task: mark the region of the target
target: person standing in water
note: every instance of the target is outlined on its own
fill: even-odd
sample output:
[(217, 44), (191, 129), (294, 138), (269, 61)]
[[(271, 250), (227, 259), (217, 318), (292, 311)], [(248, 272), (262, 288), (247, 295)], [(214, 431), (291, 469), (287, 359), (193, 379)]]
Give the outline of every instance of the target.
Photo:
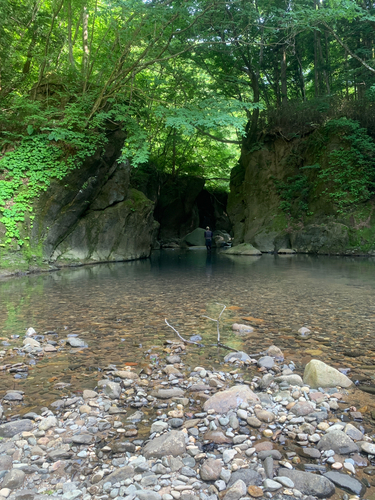
[(207, 226), (204, 235), (205, 239), (205, 243), (207, 250), (207, 251), (211, 251), (212, 242), (213, 232), (211, 231), (209, 226)]

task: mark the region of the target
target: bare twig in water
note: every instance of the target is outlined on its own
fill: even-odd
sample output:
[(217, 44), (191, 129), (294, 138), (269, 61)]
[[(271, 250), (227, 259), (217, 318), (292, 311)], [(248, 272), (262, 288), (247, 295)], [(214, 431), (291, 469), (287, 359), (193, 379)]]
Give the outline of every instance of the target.
[(211, 318), (207, 316), (202, 316), (208, 319), (217, 323), (217, 336), (218, 334), (217, 341), (218, 345), (220, 345), (220, 320), (223, 313), (226, 308), (226, 305), (221, 304), (217, 303), (217, 305), (222, 305), (223, 307), (222, 311), (221, 312), (216, 320)]
[(196, 346), (201, 346), (203, 345), (196, 342), (184, 339), (174, 327), (168, 323), (167, 319), (165, 319), (165, 322), (177, 335), (184, 343), (198, 345)]

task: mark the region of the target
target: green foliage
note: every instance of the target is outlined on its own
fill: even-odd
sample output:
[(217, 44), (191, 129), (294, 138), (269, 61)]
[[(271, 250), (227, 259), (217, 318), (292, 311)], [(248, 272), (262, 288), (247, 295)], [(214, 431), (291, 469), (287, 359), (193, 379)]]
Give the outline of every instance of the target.
[[(33, 221), (32, 208), (32, 199), (48, 188), (52, 179), (61, 179), (71, 170), (80, 164), (86, 156), (94, 153), (98, 143), (98, 136), (85, 136), (81, 134), (75, 134), (65, 129), (54, 129), (49, 135), (41, 134), (25, 137), (18, 147), (13, 151), (6, 153), (0, 160), (0, 221), (6, 226), (6, 235), (5, 244), (10, 244), (13, 238), (20, 246), (24, 244), (20, 231), (20, 223), (25, 223), (25, 215), (29, 213), (29, 219)], [(71, 143), (63, 142), (62, 138), (70, 138)]]
[(282, 210), (287, 214), (293, 217), (299, 217), (308, 211), (308, 199), (311, 187), (309, 180), (306, 175), (299, 174), (287, 178), (286, 182), (274, 180), (277, 192), (281, 199), (280, 208)]
[(325, 191), (336, 204), (338, 213), (344, 213), (349, 206), (355, 206), (368, 200), (371, 196), (375, 186), (375, 170), (374, 166), (375, 154), (375, 142), (367, 133), (365, 129), (361, 128), (358, 122), (342, 118), (343, 119), (332, 120), (326, 124), (324, 131), (326, 141), (333, 137), (339, 137), (343, 146), (328, 153), (328, 165), (318, 173), (318, 178), (328, 183), (328, 185)]

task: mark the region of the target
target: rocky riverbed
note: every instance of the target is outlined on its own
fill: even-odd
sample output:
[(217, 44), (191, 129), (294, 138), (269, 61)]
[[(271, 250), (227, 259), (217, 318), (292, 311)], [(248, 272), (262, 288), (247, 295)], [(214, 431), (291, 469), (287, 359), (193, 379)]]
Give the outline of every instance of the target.
[[(375, 460), (374, 425), (350, 404), (353, 385), (346, 375), (318, 360), (312, 360), (301, 374), (296, 373), (294, 363), (286, 360), (279, 347), (271, 346), (261, 356), (251, 357), (243, 352), (230, 353), (225, 357), (226, 371), (220, 371), (208, 366), (189, 366), (184, 362), (185, 344), (170, 342), (168, 355), (156, 358), (148, 351), (144, 357), (150, 361), (142, 369), (109, 365), (103, 371), (103, 377), (94, 390), (84, 389), (81, 396), (64, 397), (37, 413), (31, 412), (20, 418), (7, 411), (0, 428), (0, 500), (27, 500), (52, 498), (94, 500), (234, 500), (258, 498), (292, 499), (335, 498), (351, 499), (358, 498), (375, 499)], [(24, 396), (23, 392), (9, 389), (3, 399), (3, 404), (15, 409)], [(31, 330), (23, 349), (44, 349)], [(70, 343), (71, 347), (82, 348), (81, 340), (75, 337)]]

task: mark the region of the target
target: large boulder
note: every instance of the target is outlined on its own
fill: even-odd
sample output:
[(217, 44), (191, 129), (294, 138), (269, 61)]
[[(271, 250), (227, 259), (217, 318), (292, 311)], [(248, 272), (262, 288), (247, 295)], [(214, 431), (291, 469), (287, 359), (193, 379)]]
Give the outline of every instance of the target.
[(205, 230), (201, 228), (196, 228), (191, 232), (184, 237), (183, 241), (185, 241), (187, 245), (192, 246), (204, 246), (205, 244), (205, 238), (204, 236)]
[(242, 243), (242, 244), (234, 246), (226, 250), (225, 249), (225, 254), (230, 255), (239, 255), (258, 256), (262, 254), (262, 253), (252, 245), (249, 243)]
[(322, 388), (331, 387), (335, 387), (339, 386), (345, 388), (347, 388), (353, 385), (352, 381), (345, 375), (341, 373), (337, 370), (321, 361), (313, 359), (306, 365), (303, 378), (304, 383), (309, 385), (310, 387), (315, 388), (324, 387)]
[(218, 392), (208, 399), (204, 404), (204, 411), (213, 410), (218, 413), (226, 413), (230, 410), (236, 409), (241, 403), (254, 404), (260, 402), (258, 396), (246, 385), (236, 385), (231, 388), (223, 391)]

